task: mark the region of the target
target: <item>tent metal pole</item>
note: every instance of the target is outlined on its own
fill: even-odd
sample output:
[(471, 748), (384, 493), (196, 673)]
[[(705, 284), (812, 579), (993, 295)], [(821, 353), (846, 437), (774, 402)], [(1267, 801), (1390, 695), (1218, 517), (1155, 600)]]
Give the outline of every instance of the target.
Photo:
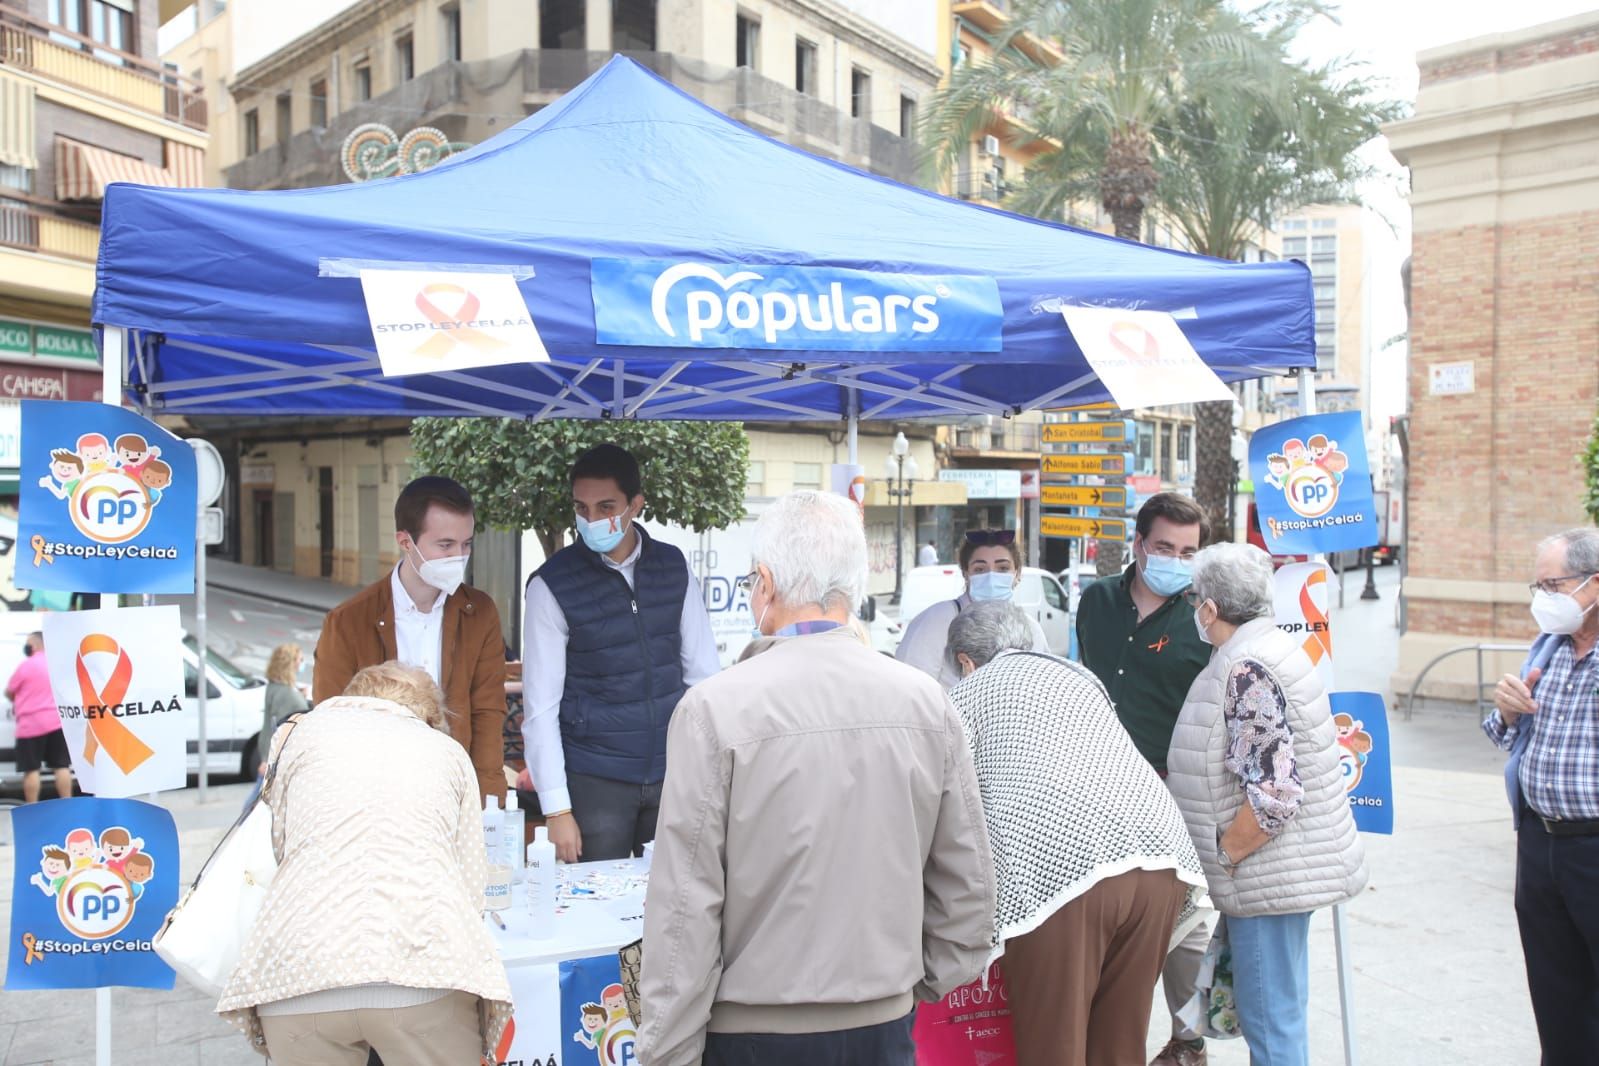
[(852, 465), (858, 465), (858, 433), (860, 413), (860, 404), (858, 391), (852, 386), (846, 387), (848, 416), (847, 417), (847, 462)]

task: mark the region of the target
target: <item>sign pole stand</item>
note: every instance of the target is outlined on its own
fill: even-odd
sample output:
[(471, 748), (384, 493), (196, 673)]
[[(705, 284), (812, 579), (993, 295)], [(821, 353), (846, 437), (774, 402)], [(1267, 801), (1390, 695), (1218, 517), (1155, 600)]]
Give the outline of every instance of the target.
[[(1346, 937), (1345, 909), (1343, 904), (1335, 904), (1332, 909), (1345, 1066), (1358, 1066), (1358, 1056), (1354, 1019), (1352, 967)], [(1297, 381), (1301, 416), (1316, 415), (1316, 402), (1314, 386), (1314, 373), (1301, 368), (1297, 375)], [(1318, 554), (1315, 559), (1320, 562), (1325, 557)]]
[[(208, 766), (209, 754), (207, 740), (207, 699), (209, 684), (207, 664), (206, 549), (206, 538), (204, 534), (204, 516), (207, 504), (197, 492), (196, 538), (196, 630), (198, 742), (199, 758), (197, 803), (204, 805), (207, 800)], [(261, 759), (265, 759), (267, 753), (261, 753)]]

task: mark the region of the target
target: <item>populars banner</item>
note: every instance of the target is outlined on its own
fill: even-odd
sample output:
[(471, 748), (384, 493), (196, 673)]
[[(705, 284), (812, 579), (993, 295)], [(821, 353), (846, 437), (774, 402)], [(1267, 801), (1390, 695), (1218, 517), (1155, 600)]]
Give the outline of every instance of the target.
[(180, 610), (175, 604), (104, 611), (52, 612), (42, 615), (42, 629), (53, 692), (59, 708), (73, 767), (85, 791), (107, 799), (185, 787), (187, 732), (182, 698), (184, 691)]
[(1324, 689), (1330, 693), (1334, 688), (1333, 644), (1329, 613), (1329, 567), (1320, 563), (1297, 563), (1281, 566), (1274, 575), (1274, 601), (1276, 622), (1279, 628), (1301, 643), (1302, 649), (1315, 667)]
[(193, 592), (196, 515), (196, 470), (192, 447), (154, 423), (111, 405), (80, 402), (23, 401), (18, 525), (14, 583), (18, 589), (120, 593), (139, 592), (187, 594)]
[(373, 269), (359, 272), (378, 357), (385, 376), (400, 376), (499, 365), (548, 361), (548, 353), (514, 277), (510, 274)]
[(176, 975), (153, 951), (152, 938), (178, 899), (179, 855), (176, 827), (168, 810), (138, 801), (77, 798), (29, 805), (12, 809), (15, 865), (6, 985), (8, 990), (84, 988), (118, 985), (171, 990)]
[(981, 276), (882, 273), (830, 267), (802, 267), (767, 264), (686, 262), (664, 259), (593, 259), (590, 278), (599, 344), (663, 347), (916, 352), (1001, 351), (1003, 311), (995, 279)]
[(1249, 464), (1265, 544), (1272, 554), (1318, 553), (1360, 548), (1376, 544), (1379, 535), (1364, 440), (1362, 416), (1356, 411), (1291, 419), (1257, 430), (1250, 441)]
[(1363, 832), (1392, 834), (1394, 816), (1390, 737), (1385, 702), (1377, 692), (1330, 692), (1341, 770), (1357, 828)]

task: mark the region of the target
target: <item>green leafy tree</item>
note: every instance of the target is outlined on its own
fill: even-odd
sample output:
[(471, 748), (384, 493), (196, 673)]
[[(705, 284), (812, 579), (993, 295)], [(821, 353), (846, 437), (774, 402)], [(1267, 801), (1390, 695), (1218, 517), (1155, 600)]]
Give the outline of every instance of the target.
[(748, 439), (740, 423), (648, 421), (521, 420), (490, 418), (423, 418), (413, 422), (411, 436), (417, 472), (453, 477), (471, 492), (480, 521), (491, 528), (535, 531), (547, 556), (557, 550), (574, 523), (569, 480), (571, 464), (584, 452), (600, 443), (614, 443), (630, 450), (640, 462), (646, 506), (643, 518), (701, 530), (724, 528), (744, 519), (748, 463)]
[(1599, 525), (1599, 417), (1596, 417), (1591, 438), (1585, 453), (1584, 460), (1587, 494), (1585, 500), (1585, 508), (1591, 520)]

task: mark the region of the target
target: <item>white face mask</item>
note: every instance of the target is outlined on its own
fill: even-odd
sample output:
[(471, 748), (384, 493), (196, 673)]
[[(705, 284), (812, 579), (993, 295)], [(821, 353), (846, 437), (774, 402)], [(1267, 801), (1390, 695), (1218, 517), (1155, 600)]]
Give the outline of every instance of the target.
[[(1581, 629), (1587, 613), (1594, 605), (1584, 608), (1571, 593), (1550, 593), (1540, 590), (1535, 593), (1530, 609), (1533, 617), (1543, 633), (1554, 635), (1570, 635)], [(1591, 576), (1573, 591), (1579, 591), (1591, 581)]]
[[(463, 582), (465, 572), (469, 559), (469, 553), (456, 556), (449, 556), (436, 559), (423, 559), (420, 565), (413, 562), (413, 569), (424, 582), (447, 596), (453, 594)], [(416, 549), (417, 557), (421, 557), (420, 549)], [(410, 560), (409, 551), (406, 557)]]
[(1198, 609), (1196, 609), (1193, 617), (1198, 637), (1202, 642), (1208, 645), (1213, 644), (1207, 633), (1205, 625), (1200, 621)]

